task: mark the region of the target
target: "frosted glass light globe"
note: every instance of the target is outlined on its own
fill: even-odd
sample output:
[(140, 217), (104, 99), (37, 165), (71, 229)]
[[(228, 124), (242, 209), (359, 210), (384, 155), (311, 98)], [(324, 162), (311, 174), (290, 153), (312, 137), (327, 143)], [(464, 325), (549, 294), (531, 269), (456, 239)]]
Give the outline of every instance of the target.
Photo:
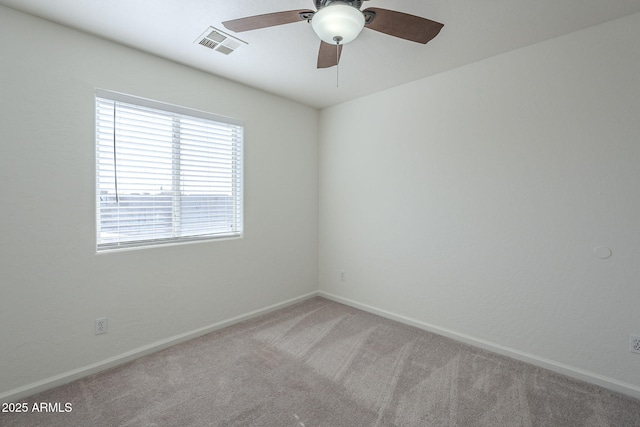
[(365, 22), (365, 18), (361, 11), (345, 2), (337, 1), (324, 7), (314, 14), (311, 23), (313, 29), (320, 39), (329, 44), (345, 44), (354, 40), (363, 29)]

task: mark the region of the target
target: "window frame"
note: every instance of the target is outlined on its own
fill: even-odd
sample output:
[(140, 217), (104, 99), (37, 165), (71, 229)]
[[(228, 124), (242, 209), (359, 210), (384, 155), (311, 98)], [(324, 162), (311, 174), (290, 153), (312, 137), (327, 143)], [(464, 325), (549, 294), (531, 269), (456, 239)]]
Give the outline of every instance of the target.
[[(98, 253), (186, 244), (198, 242), (224, 240), (242, 238), (244, 234), (244, 121), (208, 112), (175, 105), (140, 97), (102, 89), (96, 89), (94, 99), (94, 133), (95, 137), (94, 180), (95, 202), (94, 206), (95, 242), (96, 253)], [(233, 202), (232, 214), (234, 227), (230, 232), (220, 232), (197, 235), (175, 235), (171, 237), (149, 238), (141, 238), (136, 240), (118, 241), (114, 243), (101, 243), (101, 220), (100, 167), (98, 163), (100, 159), (99, 114), (98, 110), (101, 100), (111, 101), (115, 103), (122, 103), (144, 108), (156, 110), (161, 114), (181, 116), (185, 119), (193, 119), (209, 121), (225, 126), (237, 127), (238, 136), (233, 139), (231, 151), (234, 160), (229, 160), (232, 170), (231, 186), (233, 190), (230, 198)], [(181, 221), (182, 217), (174, 217), (175, 207), (172, 207), (171, 224), (175, 231), (176, 221)], [(174, 197), (183, 197), (181, 191), (172, 191), (172, 206), (175, 205)], [(172, 166), (172, 181), (176, 179), (176, 171), (181, 171)], [(115, 170), (120, 166), (114, 160)], [(173, 135), (171, 145), (176, 146)], [(117, 187), (117, 174), (114, 178)], [(181, 145), (179, 140), (176, 145)]]

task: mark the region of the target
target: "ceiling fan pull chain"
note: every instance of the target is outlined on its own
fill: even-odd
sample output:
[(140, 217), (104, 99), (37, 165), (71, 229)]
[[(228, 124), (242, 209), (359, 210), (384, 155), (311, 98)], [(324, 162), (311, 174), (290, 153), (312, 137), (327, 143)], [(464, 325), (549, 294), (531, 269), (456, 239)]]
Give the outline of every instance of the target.
[(339, 85), (339, 44), (336, 44), (336, 55), (337, 59), (336, 70), (336, 86), (338, 89)]
[(339, 87), (339, 68), (340, 48), (340, 42), (344, 39), (340, 36), (336, 36), (332, 38), (336, 43), (336, 87)]

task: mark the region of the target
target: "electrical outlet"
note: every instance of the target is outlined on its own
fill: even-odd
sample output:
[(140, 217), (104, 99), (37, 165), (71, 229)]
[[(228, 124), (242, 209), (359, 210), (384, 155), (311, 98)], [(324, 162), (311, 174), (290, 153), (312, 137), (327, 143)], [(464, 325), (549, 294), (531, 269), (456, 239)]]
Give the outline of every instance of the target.
[(96, 335), (100, 334), (104, 334), (108, 332), (108, 319), (107, 317), (103, 317), (95, 320), (95, 333)]
[(342, 281), (346, 281), (346, 276), (344, 271), (341, 271), (340, 274), (340, 280)]
[(640, 335), (630, 335), (630, 339), (629, 348), (630, 352), (636, 353), (640, 353)]

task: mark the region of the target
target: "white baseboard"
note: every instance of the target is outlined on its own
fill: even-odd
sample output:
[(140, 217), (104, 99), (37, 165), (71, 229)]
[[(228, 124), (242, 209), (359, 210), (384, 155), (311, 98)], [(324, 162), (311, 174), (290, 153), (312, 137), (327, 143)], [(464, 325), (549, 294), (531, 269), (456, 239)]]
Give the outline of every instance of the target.
[(337, 302), (374, 314), (431, 332), (502, 355), (506, 356), (576, 379), (593, 384), (636, 398), (640, 399), (640, 387), (565, 364), (543, 358), (514, 349), (453, 331), (445, 328), (441, 328), (421, 321), (397, 314), (323, 291), (319, 291), (318, 296)]
[(92, 364), (41, 380), (0, 394), (0, 402), (14, 402), (18, 400), (41, 392), (102, 371), (123, 364), (141, 357), (206, 334), (268, 313), (311, 298), (318, 295), (318, 292), (312, 292), (301, 296), (238, 316), (204, 327), (171, 337)]
[(323, 291), (310, 293), (238, 316), (201, 328), (171, 337), (101, 361), (93, 364), (69, 371), (11, 390), (0, 395), (0, 402), (14, 402), (25, 397), (41, 392), (131, 361), (141, 357), (206, 334), (271, 312), (305, 300), (313, 297), (318, 296), (434, 333), (506, 356), (580, 380), (640, 399), (640, 387), (584, 370), (513, 349), (442, 328), (414, 319), (394, 313)]

